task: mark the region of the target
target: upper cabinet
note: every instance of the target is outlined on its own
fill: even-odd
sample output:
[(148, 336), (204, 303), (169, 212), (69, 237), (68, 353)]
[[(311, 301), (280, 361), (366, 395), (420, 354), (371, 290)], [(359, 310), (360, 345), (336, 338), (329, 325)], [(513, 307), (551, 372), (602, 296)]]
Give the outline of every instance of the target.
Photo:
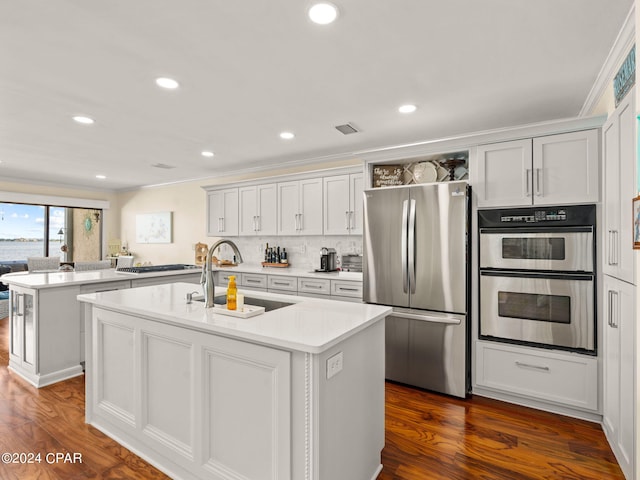
[(323, 178), (312, 178), (307, 179), (280, 183), (277, 184), (277, 202), (278, 206), (277, 235), (323, 235)]
[(636, 140), (635, 89), (633, 89), (623, 99), (604, 125), (602, 130), (603, 144), (603, 214), (604, 218), (603, 241), (603, 272), (624, 281), (635, 284), (635, 280), (633, 250), (631, 246), (632, 232), (632, 199), (636, 194)]
[(239, 235), (276, 235), (277, 227), (277, 187), (274, 182), (273, 184), (269, 184), (241, 187), (238, 189), (239, 195)]
[(362, 215), (364, 179), (362, 173), (324, 177), (323, 181), (324, 201), (324, 235), (332, 235), (362, 234), (363, 222)]
[(237, 236), (239, 231), (238, 224), (238, 188), (228, 188), (230, 189), (214, 190), (207, 191), (207, 235), (220, 237), (229, 236)]
[(476, 162), (471, 169), (471, 178), (479, 207), (548, 205), (595, 202), (599, 200), (599, 150), (598, 130), (594, 129), (507, 142), (477, 146)]

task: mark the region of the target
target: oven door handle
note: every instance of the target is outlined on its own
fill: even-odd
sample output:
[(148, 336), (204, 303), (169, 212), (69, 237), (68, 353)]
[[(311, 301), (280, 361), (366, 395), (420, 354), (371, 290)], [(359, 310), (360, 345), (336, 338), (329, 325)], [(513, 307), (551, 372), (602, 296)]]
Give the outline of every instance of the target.
[(546, 227), (542, 226), (534, 227), (520, 226), (518, 227), (500, 227), (496, 228), (482, 227), (478, 230), (481, 235), (503, 234), (529, 234), (533, 236), (540, 235), (560, 233), (593, 233), (593, 226), (570, 226)]
[(545, 272), (532, 270), (522, 271), (517, 271), (482, 269), (480, 272), (480, 276), (491, 276), (498, 277), (521, 278), (542, 279), (563, 280), (592, 281), (594, 280), (594, 274), (589, 272)]

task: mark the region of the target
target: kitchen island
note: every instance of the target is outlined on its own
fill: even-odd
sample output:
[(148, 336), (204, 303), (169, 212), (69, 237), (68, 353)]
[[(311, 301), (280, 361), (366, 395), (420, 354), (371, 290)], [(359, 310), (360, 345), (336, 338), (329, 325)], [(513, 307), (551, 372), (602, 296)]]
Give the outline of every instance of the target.
[[(78, 296), (86, 310), (86, 420), (175, 479), (374, 480), (381, 469), (380, 454), (384, 444), (384, 318), (392, 311), (387, 307), (306, 298), (262, 292), (249, 292), (245, 301), (283, 306), (252, 318), (237, 318), (220, 314), (220, 307), (205, 310), (203, 302), (186, 303), (187, 294), (193, 292), (193, 284), (173, 284)], [(225, 290), (218, 287), (216, 293), (224, 296)]]
[[(84, 323), (81, 318), (81, 308), (77, 300), (77, 294), (124, 289), (147, 285), (170, 283), (176, 281), (200, 283), (200, 268), (186, 268), (179, 270), (134, 274), (121, 273), (113, 269), (78, 272), (65, 272), (61, 271), (45, 273), (21, 272), (6, 274), (0, 277), (0, 281), (10, 286), (10, 328), (9, 369), (37, 387), (45, 386), (82, 374), (84, 357)], [(191, 285), (196, 289), (200, 285)]]

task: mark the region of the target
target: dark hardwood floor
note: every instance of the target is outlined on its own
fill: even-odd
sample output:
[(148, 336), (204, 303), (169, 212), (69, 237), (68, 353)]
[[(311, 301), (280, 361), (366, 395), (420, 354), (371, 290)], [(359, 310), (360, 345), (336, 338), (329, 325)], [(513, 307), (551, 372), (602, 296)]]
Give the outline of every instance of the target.
[[(384, 469), (377, 480), (454, 480), (471, 479), (494, 480), (614, 480), (623, 478), (599, 425), (478, 397), (465, 401), (388, 383), (386, 389), (386, 444), (383, 454)], [(84, 377), (79, 377), (44, 388), (36, 389), (8, 371), (8, 322), (4, 318), (0, 323), (0, 453), (32, 453), (41, 455), (42, 463), (22, 464), (0, 464), (0, 480), (8, 480), (151, 479), (167, 479), (165, 475), (129, 451), (84, 422)], [(82, 463), (47, 462), (47, 454), (82, 454)]]

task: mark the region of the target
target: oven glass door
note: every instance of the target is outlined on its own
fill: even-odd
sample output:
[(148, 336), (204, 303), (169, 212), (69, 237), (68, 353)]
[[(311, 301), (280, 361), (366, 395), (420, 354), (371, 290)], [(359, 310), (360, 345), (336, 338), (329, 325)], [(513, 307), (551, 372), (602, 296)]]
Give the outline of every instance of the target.
[(480, 336), (529, 344), (537, 344), (575, 350), (595, 351), (594, 320), (594, 275), (582, 274), (545, 274), (490, 271), (480, 271), (480, 278)]
[(524, 232), (485, 229), (480, 231), (480, 268), (541, 270), (556, 271), (572, 271), (593, 272), (593, 231), (543, 232)]

